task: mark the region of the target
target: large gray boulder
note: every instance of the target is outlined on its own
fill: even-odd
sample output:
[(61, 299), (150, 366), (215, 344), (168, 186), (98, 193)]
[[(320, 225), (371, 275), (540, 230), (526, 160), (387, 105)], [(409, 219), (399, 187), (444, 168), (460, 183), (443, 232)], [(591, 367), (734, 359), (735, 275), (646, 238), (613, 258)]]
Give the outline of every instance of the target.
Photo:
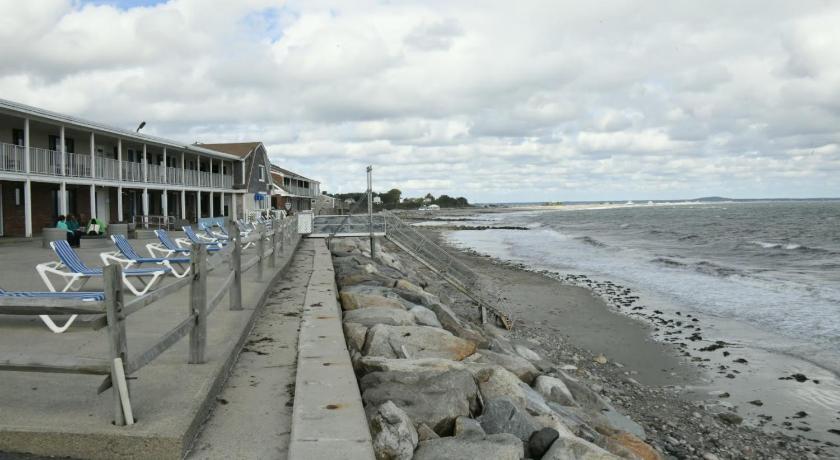
[(514, 356), (481, 349), (480, 356), (476, 362), (480, 362), (500, 365), (517, 376), (524, 382), (530, 385), (539, 374), (539, 372), (534, 365), (527, 360), (519, 356)]
[(436, 460), (447, 459), (470, 460), (521, 460), (524, 456), (524, 450), (522, 441), (512, 435), (505, 433), (482, 436), (466, 436), (438, 438), (420, 442), (418, 448), (415, 453), (414, 460)]
[(416, 305), (409, 310), (414, 317), (414, 319), (417, 324), (439, 328), (443, 328), (440, 322), (439, 322), (435, 313), (427, 308), (420, 305)]
[(387, 308), (401, 310), (405, 310), (406, 306), (404, 302), (398, 298), (395, 298), (385, 293), (370, 292), (380, 287), (364, 285), (355, 285), (341, 290), (339, 294), (342, 307), (344, 311), (366, 308)]
[(533, 433), (541, 428), (525, 411), (521, 409), (509, 397), (503, 397), (484, 402), (486, 403), (482, 414), (478, 419), (485, 432), (489, 434), (506, 433), (512, 434), (524, 442), (528, 441)]
[(408, 414), (415, 424), (424, 423), (443, 436), (452, 433), (455, 419), (460, 416), (471, 416), (479, 411), (478, 389), (471, 374), (463, 370), (451, 370), (442, 372), (371, 372), (360, 379), (362, 398), (366, 405), (380, 405), (390, 400)]
[(620, 458), (612, 454), (591, 443), (580, 438), (561, 435), (551, 446), (541, 459), (546, 460), (616, 460)]
[(353, 351), (361, 352), (364, 345), (368, 328), (361, 324), (350, 322), (345, 320), (343, 324), (343, 329), (348, 348)]
[(480, 333), (476, 331), (458, 318), (456, 314), (447, 306), (438, 302), (433, 302), (427, 305), (422, 304), (433, 311), (436, 315), (443, 328), (449, 331), (459, 337), (472, 341), (480, 346), (485, 346), (488, 340)]
[(498, 365), (476, 364), (467, 364), (468, 370), (472, 371), (480, 390), (482, 397), (487, 401), (499, 398), (506, 397), (510, 398), (517, 406), (524, 409), (527, 403), (527, 399), (523, 388), (524, 384), (517, 376)]
[(407, 414), (390, 401), (387, 401), (372, 411), (369, 423), (374, 450), (377, 460), (409, 460), (413, 457), (415, 448), (419, 441), (417, 432), (411, 420)]
[(379, 324), (370, 328), (367, 333), (367, 338), (363, 350), (363, 356), (380, 356), (388, 358), (444, 358), (458, 361), (474, 353), (476, 346), (473, 342), (459, 338), (444, 330), (426, 326), (391, 326)]
[(362, 375), (372, 372), (387, 372), (394, 371), (414, 373), (420, 373), (441, 372), (454, 369), (461, 370), (467, 369), (465, 364), (459, 361), (455, 361), (441, 358), (428, 358), (406, 359), (388, 358), (377, 356), (365, 356), (359, 359), (359, 369)]
[(537, 377), (534, 383), (534, 389), (543, 396), (546, 400), (566, 406), (572, 406), (576, 404), (570, 391), (562, 380), (557, 378), (545, 375), (542, 375)]
[(410, 312), (404, 310), (388, 308), (361, 308), (347, 311), (346, 311), (343, 318), (344, 322), (348, 322), (357, 323), (369, 327), (379, 324), (394, 325), (394, 326), (413, 325), (415, 316)]

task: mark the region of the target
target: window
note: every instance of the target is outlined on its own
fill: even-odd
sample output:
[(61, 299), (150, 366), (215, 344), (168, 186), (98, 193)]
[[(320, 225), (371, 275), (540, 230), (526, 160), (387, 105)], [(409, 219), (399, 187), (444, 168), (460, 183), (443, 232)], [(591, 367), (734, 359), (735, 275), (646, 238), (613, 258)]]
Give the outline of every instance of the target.
[(24, 131), (21, 129), (13, 129), (13, 144), (19, 146), (24, 146)]
[(265, 182), (265, 166), (263, 165), (259, 165), (259, 181), (261, 182)]

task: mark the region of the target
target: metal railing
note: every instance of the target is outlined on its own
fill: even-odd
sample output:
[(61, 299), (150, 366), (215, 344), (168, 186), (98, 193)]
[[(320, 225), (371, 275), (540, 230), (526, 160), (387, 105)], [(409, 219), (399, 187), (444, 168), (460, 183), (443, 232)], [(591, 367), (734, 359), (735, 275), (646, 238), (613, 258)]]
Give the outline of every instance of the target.
[(55, 175), (61, 175), (61, 152), (42, 148), (30, 147), (30, 173), (36, 174)]
[(199, 186), (206, 187), (212, 187), (212, 185), (211, 181), (212, 175), (210, 172), (204, 171), (199, 171), (198, 174), (199, 182)]
[(15, 172), (24, 172), (25, 168), (25, 148), (23, 147), (12, 144), (2, 143), (0, 146), (0, 170)]
[(146, 216), (144, 215), (135, 215), (132, 220), (136, 228), (143, 228), (147, 229), (151, 228), (156, 229), (162, 229), (171, 230), (175, 228), (175, 216), (150, 215)]
[(76, 177), (91, 177), (90, 156), (86, 155), (71, 153), (66, 153), (65, 164), (65, 171), (67, 176)]
[(184, 185), (189, 186), (199, 186), (199, 172), (195, 170), (186, 169), (184, 172)]
[(482, 282), (482, 278), (473, 270), (448, 250), (432, 241), (415, 228), (399, 219), (396, 215), (388, 211), (384, 211), (380, 214), (385, 218), (386, 238), (393, 242), (470, 297), (482, 308), (491, 312), (509, 329), (512, 325), (512, 319), (505, 308), (501, 292), (493, 285)]
[(169, 184), (180, 185), (183, 183), (183, 176), (181, 168), (169, 167), (167, 169), (167, 179)]
[[(107, 328), (109, 354), (107, 358), (75, 357), (62, 357), (53, 361), (43, 356), (32, 356), (21, 353), (0, 353), (0, 371), (84, 374), (105, 376), (104, 381), (99, 386), (98, 394), (113, 388), (114, 423), (121, 426), (134, 424), (134, 419), (127, 382), (130, 376), (149, 364), (189, 334), (188, 364), (201, 364), (206, 362), (207, 337), (207, 323), (210, 315), (227, 296), (230, 311), (242, 310), (243, 274), (256, 266), (256, 280), (264, 281), (264, 264), (273, 272), (279, 265), (279, 255), (292, 255), (300, 239), (293, 217), (274, 223), (270, 229), (262, 226), (243, 239), (234, 225), (229, 226), (230, 240), (226, 247), (210, 256), (205, 245), (192, 245), (190, 255), (190, 273), (186, 276), (156, 289), (142, 296), (127, 299), (122, 282), (122, 267), (117, 264), (104, 267), (104, 301), (85, 301), (53, 298), (15, 297), (0, 297), (0, 314), (29, 315), (81, 314), (94, 316), (94, 320), (84, 323), (95, 330)], [(127, 345), (127, 318), (155, 302), (188, 287), (189, 295), (185, 317), (147, 348), (136, 354), (130, 354)], [(225, 274), (223, 280), (208, 285), (208, 275), (217, 270)], [(243, 251), (243, 245), (250, 242), (256, 243), (256, 250)], [(250, 255), (249, 260), (243, 261), (243, 255)]]
[(120, 162), (114, 159), (102, 157), (96, 157), (95, 166), (96, 174), (96, 178), (108, 180), (119, 180), (119, 174)]
[(122, 177), (123, 181), (141, 182), (144, 180), (143, 175), (142, 163), (123, 161), (122, 164)]
[[(362, 236), (369, 235), (370, 231), (370, 218), (368, 215), (360, 214), (358, 215), (320, 215), (312, 217), (312, 236)], [(375, 214), (373, 217), (373, 231), (375, 235), (383, 236), (387, 234), (387, 223), (386, 216), (382, 214)]]
[(166, 170), (165, 166), (154, 164), (150, 164), (147, 166), (148, 170), (148, 182), (155, 183), (166, 183)]

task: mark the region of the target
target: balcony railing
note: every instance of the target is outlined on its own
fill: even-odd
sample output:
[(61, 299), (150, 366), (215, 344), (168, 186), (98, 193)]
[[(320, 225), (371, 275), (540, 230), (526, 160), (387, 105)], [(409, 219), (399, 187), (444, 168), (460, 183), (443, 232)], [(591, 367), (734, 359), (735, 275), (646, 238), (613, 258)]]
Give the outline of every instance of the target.
[(71, 153), (67, 153), (65, 160), (65, 171), (67, 176), (76, 177), (91, 177), (90, 156), (88, 155)]
[[(68, 177), (81, 177), (115, 181), (120, 180), (120, 169), (122, 173), (122, 180), (130, 182), (144, 182), (143, 163), (124, 161), (102, 157), (96, 157), (92, 168), (91, 158), (89, 154), (68, 153), (65, 156), (63, 173)], [(206, 171), (186, 170), (176, 167), (167, 167), (163, 165), (148, 164), (147, 177), (148, 183), (180, 185), (191, 187), (201, 187), (229, 189), (233, 188), (233, 176)], [(29, 147), (30, 173), (35, 174), (62, 176), (62, 152), (41, 148)], [(0, 143), (0, 171), (25, 173), (25, 161), (26, 151), (25, 147), (6, 143)]]
[(4, 143), (0, 145), (0, 170), (15, 172), (23, 172), (25, 168), (25, 147)]
[(61, 175), (61, 153), (56, 151), (47, 149), (30, 147), (30, 172), (36, 174), (57, 175)]

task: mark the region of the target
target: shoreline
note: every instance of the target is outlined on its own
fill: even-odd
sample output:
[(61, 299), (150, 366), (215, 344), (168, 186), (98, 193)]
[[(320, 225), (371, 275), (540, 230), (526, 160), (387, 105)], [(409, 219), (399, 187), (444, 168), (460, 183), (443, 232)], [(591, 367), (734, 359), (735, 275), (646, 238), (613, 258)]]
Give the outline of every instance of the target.
[[(667, 401), (661, 404), (622, 407), (629, 415), (656, 424), (649, 414), (662, 411), (665, 406), (671, 414), (664, 419), (675, 420), (696, 418), (697, 411), (714, 413), (729, 410), (738, 411), (746, 422), (738, 429), (756, 430), (752, 434), (756, 442), (798, 442), (831, 450), (831, 455), (840, 456), (839, 451), (831, 433), (818, 439), (809, 436), (811, 418), (795, 416), (798, 412), (791, 410), (790, 416), (769, 416), (761, 409), (762, 402), (747, 404), (751, 390), (748, 383), (727, 379), (727, 383), (736, 389), (726, 392), (715, 389), (714, 380), (707, 376), (713, 372), (711, 363), (703, 367), (703, 361), (686, 362), (685, 355), (668, 343), (653, 339), (657, 330), (646, 318), (635, 318), (632, 311), (620, 312), (598, 292), (590, 287), (570, 285), (568, 279), (559, 279), (547, 272), (530, 269), (514, 262), (500, 260), (450, 245), (444, 236), (446, 232), (463, 229), (440, 226), (422, 226), (424, 232), (453, 250), (485, 277), (500, 279), (512, 279), (526, 287), (506, 296), (515, 303), (533, 304), (542, 298), (543, 306), (555, 304), (564, 314), (562, 298), (573, 299), (582, 306), (574, 315), (550, 314), (533, 308), (527, 312), (531, 318), (524, 320), (518, 315), (517, 329), (525, 338), (536, 339), (549, 348), (557, 349), (558, 353), (548, 353), (560, 361), (576, 358), (576, 363), (591, 361), (596, 355), (603, 354), (613, 366), (595, 365), (591, 371), (611, 374), (607, 379), (621, 385), (629, 381), (659, 392), (658, 396)], [(717, 370), (733, 375), (746, 371), (731, 363), (725, 370)], [(762, 364), (749, 362), (754, 374)], [(584, 297), (577, 290), (584, 290), (591, 301), (583, 301)], [(731, 391), (736, 397), (721, 399), (718, 395), (728, 396)], [(826, 414), (830, 420), (836, 418), (836, 414)], [(554, 337), (559, 333), (565, 337), (559, 340)], [(606, 282), (614, 288), (625, 287)], [(554, 293), (546, 299), (545, 291)], [(748, 361), (753, 361), (753, 355), (747, 355)], [(586, 319), (579, 319), (583, 310)], [(586, 279), (595, 284), (600, 282)]]

